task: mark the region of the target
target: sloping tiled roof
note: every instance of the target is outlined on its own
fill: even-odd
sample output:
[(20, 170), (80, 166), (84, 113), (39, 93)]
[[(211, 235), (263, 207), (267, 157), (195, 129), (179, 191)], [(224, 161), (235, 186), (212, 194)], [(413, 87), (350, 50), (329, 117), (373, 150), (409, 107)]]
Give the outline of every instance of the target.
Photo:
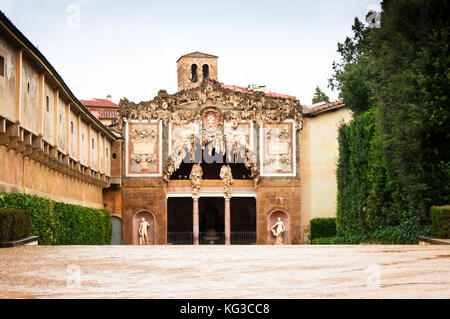
[(180, 59), (185, 58), (218, 58), (218, 56), (208, 54), (199, 52), (200, 51), (196, 51), (182, 56), (177, 60), (177, 63)]
[(99, 99), (95, 98), (91, 100), (80, 100), (81, 103), (86, 107), (96, 107), (109, 108), (113, 108), (118, 109), (118, 105), (111, 101), (107, 99)]
[[(251, 94), (255, 92), (253, 91), (249, 91), (245, 88), (237, 86), (231, 85), (226, 85), (222, 83), (220, 83), (220, 86), (226, 89), (229, 89), (238, 92), (245, 93), (249, 93)], [(292, 99), (296, 97), (292, 96), (273, 92), (264, 92), (265, 95), (269, 97), (275, 98), (279, 98)]]
[(302, 111), (304, 116), (315, 116), (322, 113), (332, 111), (346, 107), (342, 100), (338, 100), (338, 101), (327, 103), (310, 108), (306, 107), (302, 109), (304, 110)]

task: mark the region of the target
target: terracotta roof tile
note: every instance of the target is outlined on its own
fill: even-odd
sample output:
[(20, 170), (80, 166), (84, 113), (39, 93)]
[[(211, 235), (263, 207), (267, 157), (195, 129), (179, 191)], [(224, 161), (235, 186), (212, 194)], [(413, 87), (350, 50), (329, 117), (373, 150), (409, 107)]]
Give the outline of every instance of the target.
[[(238, 92), (245, 93), (249, 93), (251, 94), (255, 92), (253, 91), (249, 91), (245, 88), (233, 85), (227, 85), (223, 83), (220, 83), (221, 87), (232, 90)], [(296, 97), (292, 96), (273, 92), (264, 92), (265, 95), (269, 97), (275, 98), (279, 98), (292, 99)]]
[(310, 108), (306, 107), (303, 108), (303, 115), (308, 116), (313, 116), (326, 112), (335, 110), (340, 109), (345, 107), (345, 105), (342, 100), (338, 100), (336, 101), (327, 103)]
[(114, 108), (118, 109), (118, 105), (111, 101), (107, 99), (99, 99), (95, 98), (91, 100), (80, 100), (81, 103), (86, 107), (97, 107), (110, 108)]
[(218, 58), (218, 56), (208, 54), (197, 51), (181, 56), (177, 61), (177, 63), (180, 59), (185, 58)]

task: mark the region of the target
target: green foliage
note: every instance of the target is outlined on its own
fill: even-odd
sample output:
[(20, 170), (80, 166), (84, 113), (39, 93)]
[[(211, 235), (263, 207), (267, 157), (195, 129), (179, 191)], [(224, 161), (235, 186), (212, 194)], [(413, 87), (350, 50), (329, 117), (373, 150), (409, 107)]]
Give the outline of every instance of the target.
[(317, 86), (315, 90), (314, 97), (313, 96), (312, 102), (313, 104), (321, 102), (325, 102), (327, 103), (329, 102), (329, 98), (323, 91), (322, 92), (318, 86)]
[(337, 228), (338, 238), (359, 237), (364, 241), (386, 243), (417, 243), (416, 236), (429, 234), (430, 230), (430, 205), (445, 205), (450, 199), (450, 147), (448, 89), (450, 74), (450, 55), (448, 51), (450, 28), (444, 9), (447, 5), (445, 0), (428, 1), (422, 0), (399, 0), (394, 1), (384, 1), (380, 28), (367, 29), (357, 18), (353, 27), (354, 37), (337, 46), (342, 60), (332, 65), (336, 73), (330, 81), (331, 87), (339, 90), (344, 102), (354, 113), (354, 119), (351, 123), (341, 125), (339, 132), (339, 154), (337, 176), (338, 191), (337, 198)]
[(337, 244), (343, 245), (366, 244), (418, 244), (418, 236), (424, 236), (429, 234), (431, 227), (429, 226), (421, 227), (417, 220), (410, 220), (397, 226), (380, 226), (374, 231), (367, 232), (362, 234), (361, 233), (357, 233), (349, 235), (338, 235), (334, 237), (326, 238), (317, 238), (312, 240), (312, 244), (332, 245)]
[(336, 234), (336, 218), (315, 218), (311, 220), (311, 239), (330, 237), (334, 237)]
[(109, 245), (110, 243), (112, 229), (109, 211), (96, 209), (56, 202), (49, 199), (24, 194), (8, 193), (2, 193), (0, 196), (0, 207), (9, 208), (17, 208), (27, 210), (31, 215), (31, 234), (39, 237), (39, 245)]
[(431, 234), (433, 237), (440, 238), (450, 238), (450, 205), (444, 206), (435, 206), (431, 207), (431, 219), (432, 223)]
[(29, 237), (30, 233), (30, 213), (26, 211), (18, 209), (6, 208), (8, 209), (0, 209), (0, 242), (4, 242), (17, 240)]

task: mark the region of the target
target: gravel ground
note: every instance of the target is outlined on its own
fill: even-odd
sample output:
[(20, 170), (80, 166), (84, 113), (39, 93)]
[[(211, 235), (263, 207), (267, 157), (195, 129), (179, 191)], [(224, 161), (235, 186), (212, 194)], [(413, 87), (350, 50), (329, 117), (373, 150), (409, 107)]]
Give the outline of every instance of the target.
[(216, 298), (376, 298), (450, 298), (450, 246), (361, 246), (140, 246), (69, 246), (47, 247), (43, 246), (0, 249), (0, 298), (198, 298), (204, 299)]

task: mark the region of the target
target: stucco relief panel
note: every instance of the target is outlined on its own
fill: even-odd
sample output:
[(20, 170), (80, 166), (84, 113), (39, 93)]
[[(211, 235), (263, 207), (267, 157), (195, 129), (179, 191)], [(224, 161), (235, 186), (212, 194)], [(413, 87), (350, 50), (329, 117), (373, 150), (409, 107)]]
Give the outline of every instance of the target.
[(295, 149), (296, 147), (294, 122), (288, 120), (280, 123), (264, 123), (260, 129), (260, 150), (261, 172), (261, 176), (296, 176)]
[(161, 123), (156, 121), (131, 121), (127, 123), (126, 130), (127, 141), (126, 150), (127, 151), (126, 158), (126, 175), (131, 177), (148, 176), (160, 176), (162, 171), (162, 158), (161, 154), (162, 146), (162, 130)]

